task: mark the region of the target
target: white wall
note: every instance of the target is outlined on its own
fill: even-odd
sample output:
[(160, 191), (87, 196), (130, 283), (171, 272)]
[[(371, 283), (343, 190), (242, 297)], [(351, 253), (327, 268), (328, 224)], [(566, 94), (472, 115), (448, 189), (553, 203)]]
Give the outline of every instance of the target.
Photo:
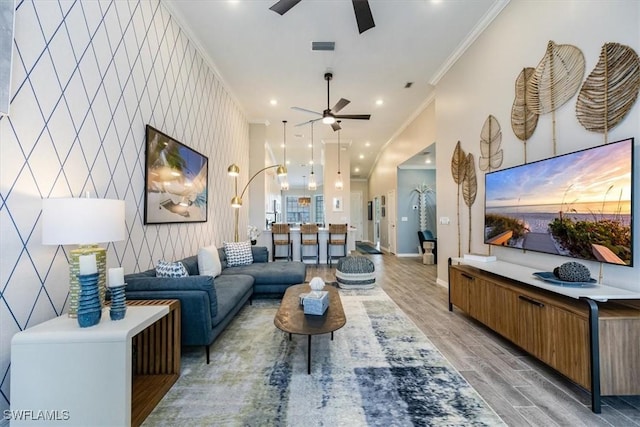
[[(571, 44), (581, 49), (586, 59), (585, 78), (597, 63), (602, 45), (607, 42), (616, 42), (627, 45), (640, 52), (640, 1), (548, 1), (544, 2), (512, 0), (490, 26), (445, 75), (436, 87), (436, 99), (438, 215), (451, 217), (452, 221), (448, 226), (438, 225), (438, 236), (453, 236), (438, 241), (439, 260), (457, 255), (456, 190), (449, 167), (455, 143), (461, 141), (463, 150), (473, 153), (477, 161), (479, 154), (479, 136), (483, 123), (489, 114), (495, 115), (503, 131), (502, 146), (505, 156), (502, 168), (524, 163), (523, 144), (514, 136), (510, 123), (510, 112), (514, 95), (514, 85), (516, 78), (523, 67), (535, 67), (542, 58), (549, 40), (559, 44)], [(575, 118), (575, 97), (556, 112), (557, 155), (602, 144), (603, 136), (585, 130)], [(604, 283), (640, 291), (640, 251), (636, 227), (635, 268), (607, 265), (603, 267)], [(551, 124), (553, 117), (549, 114), (540, 117), (537, 129), (527, 145), (527, 161), (533, 161), (553, 156)], [(566, 258), (502, 248), (492, 250), (499, 258), (548, 271), (565, 262)], [(639, 190), (640, 126), (639, 119), (640, 107), (637, 102), (623, 122), (609, 133), (609, 140), (613, 141), (636, 136), (636, 163), (635, 190)], [(487, 253), (488, 247), (483, 244), (483, 220), (484, 178), (480, 173), (478, 196), (472, 210), (472, 251)], [(466, 206), (461, 202), (462, 253), (466, 252), (468, 236), (468, 216)], [(446, 262), (440, 262), (438, 268), (439, 282), (446, 282), (447, 272)], [(598, 277), (599, 264), (585, 262), (591, 270), (593, 277)], [(636, 213), (640, 211), (637, 196), (634, 207)]]
[[(369, 178), (369, 200), (385, 195), (390, 191), (398, 189), (397, 170), (398, 166), (433, 143), (436, 139), (436, 129), (435, 122), (436, 106), (434, 102), (429, 102), (416, 116), (413, 120), (408, 123), (385, 147), (379, 155), (375, 166)], [(387, 217), (382, 217), (380, 222), (381, 238), (381, 246), (386, 248), (389, 244)], [(369, 222), (368, 232), (373, 238), (373, 222)], [(398, 203), (403, 202), (397, 199)]]
[[(15, 38), (10, 116), (0, 117), (0, 291), (0, 412), (9, 407), (10, 371), (10, 342), (14, 333), (66, 312), (68, 292), (68, 252), (72, 248), (41, 245), (41, 199), (51, 197), (79, 196), (88, 190), (98, 197), (125, 199), (127, 235), (125, 241), (107, 245), (109, 267), (123, 265), (126, 274), (150, 268), (160, 259), (174, 260), (196, 253), (198, 247), (233, 239), (233, 212), (229, 204), (234, 191), (225, 170), (231, 162), (238, 163), (244, 172), (240, 180), (246, 183), (248, 166), (249, 128), (246, 118), (212, 68), (160, 2), (145, 1), (16, 2)], [(144, 124), (149, 124), (209, 157), (208, 223), (143, 226), (144, 175)], [(246, 212), (240, 217), (246, 231)]]

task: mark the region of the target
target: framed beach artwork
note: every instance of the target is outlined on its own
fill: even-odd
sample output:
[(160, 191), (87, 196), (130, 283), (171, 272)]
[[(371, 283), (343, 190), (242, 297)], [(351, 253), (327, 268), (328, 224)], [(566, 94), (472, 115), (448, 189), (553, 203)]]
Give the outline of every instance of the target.
[(144, 224), (207, 222), (208, 202), (208, 158), (147, 124), (146, 133), (145, 179), (146, 184), (144, 206)]
[(342, 212), (343, 210), (343, 198), (340, 196), (333, 198), (332, 209), (333, 212)]

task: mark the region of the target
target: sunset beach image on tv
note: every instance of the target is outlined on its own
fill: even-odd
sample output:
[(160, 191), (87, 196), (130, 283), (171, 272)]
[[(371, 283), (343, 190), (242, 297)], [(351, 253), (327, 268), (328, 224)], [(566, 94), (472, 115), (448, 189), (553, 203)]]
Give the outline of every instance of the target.
[(608, 263), (631, 266), (633, 261), (632, 226), (633, 138), (485, 174), (485, 243)]

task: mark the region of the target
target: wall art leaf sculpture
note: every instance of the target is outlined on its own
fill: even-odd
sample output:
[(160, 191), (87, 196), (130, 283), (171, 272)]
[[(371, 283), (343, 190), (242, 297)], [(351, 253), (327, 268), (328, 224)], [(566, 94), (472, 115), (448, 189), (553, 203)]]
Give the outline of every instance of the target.
[(586, 130), (605, 134), (605, 144), (608, 138), (608, 131), (620, 123), (630, 110), (637, 99), (640, 88), (640, 59), (634, 50), (627, 46), (616, 43), (606, 43), (602, 47), (598, 63), (584, 82), (578, 96), (576, 107), (576, 114), (579, 121)]
[(500, 148), (502, 137), (501, 127), (498, 121), (493, 115), (489, 115), (485, 122), (481, 131), (480, 140), (480, 149), (481, 155), (479, 159), (479, 166), (480, 170), (485, 171), (501, 167), (503, 159), (503, 150)]
[(460, 141), (458, 141), (454, 150), (451, 163), (451, 170), (454, 181), (457, 185), (457, 218), (458, 240), (458, 256), (461, 256), (461, 241), (460, 218), (460, 188), (465, 178), (466, 172), (466, 155), (464, 151), (461, 147)]
[(475, 164), (473, 154), (469, 153), (466, 158), (465, 165), (465, 175), (462, 187), (463, 187), (463, 198), (468, 208), (469, 221), (468, 226), (468, 251), (471, 252), (471, 208), (477, 196), (477, 178), (475, 170)]
[(526, 90), (529, 82), (535, 70), (533, 67), (527, 67), (522, 69), (515, 82), (515, 96), (511, 112), (511, 125), (515, 135), (519, 139), (524, 142), (524, 163), (527, 163), (526, 150), (527, 140), (532, 136), (537, 126), (539, 115), (531, 110), (527, 103)]
[[(576, 47), (568, 44), (556, 45), (553, 41), (549, 41), (545, 55), (536, 68), (527, 86), (526, 101), (532, 111), (538, 114), (545, 114), (554, 112), (572, 98), (578, 90), (582, 81), (585, 71), (585, 62), (583, 53)], [(553, 151), (556, 155), (556, 126), (554, 113), (552, 121), (553, 135)]]

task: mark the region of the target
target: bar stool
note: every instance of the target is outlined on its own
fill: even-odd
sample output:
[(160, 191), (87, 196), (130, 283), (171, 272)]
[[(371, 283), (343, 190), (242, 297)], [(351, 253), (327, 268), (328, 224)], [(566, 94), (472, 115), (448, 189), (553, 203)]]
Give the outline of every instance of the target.
[[(332, 259), (338, 259), (347, 256), (347, 224), (329, 224), (329, 231), (327, 245), (327, 259), (330, 266)], [(331, 247), (333, 246), (342, 247), (342, 254), (338, 255), (331, 255)]]
[[(305, 259), (315, 258), (317, 264), (319, 264), (319, 249), (318, 228), (317, 224), (302, 224), (300, 227), (300, 237), (301, 247), (300, 245), (301, 262)], [(312, 247), (315, 246), (315, 255), (304, 255), (304, 251), (305, 247)]]
[[(275, 223), (277, 224), (272, 224), (271, 230), (272, 238), (272, 247), (273, 261), (276, 261), (278, 259), (285, 259), (289, 261), (292, 259), (292, 243), (290, 237), (290, 229), (289, 224)], [(277, 256), (277, 247), (285, 246), (287, 250), (286, 256)]]

